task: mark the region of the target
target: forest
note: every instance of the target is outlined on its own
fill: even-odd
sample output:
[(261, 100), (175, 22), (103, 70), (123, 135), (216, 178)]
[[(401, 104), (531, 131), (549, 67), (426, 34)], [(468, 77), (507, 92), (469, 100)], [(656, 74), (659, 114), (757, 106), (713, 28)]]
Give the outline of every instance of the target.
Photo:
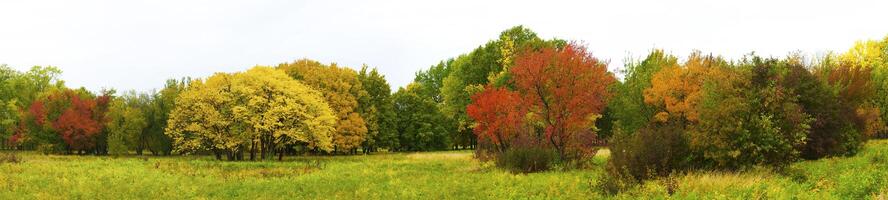
[[(888, 41), (888, 36), (880, 40), (849, 41), (849, 50), (816, 56), (791, 51), (781, 58), (750, 54), (732, 60), (713, 52), (696, 51), (682, 58), (661, 49), (653, 49), (641, 58), (627, 61), (620, 71), (608, 71), (608, 60), (593, 55), (594, 46), (568, 39), (542, 38), (525, 26), (514, 26), (476, 48), (418, 71), (412, 83), (394, 90), (384, 75), (372, 66), (342, 66), (306, 58), (269, 66), (253, 66), (239, 72), (214, 74), (208, 77), (171, 77), (162, 88), (149, 91), (71, 88), (60, 77), (63, 72), (54, 66), (35, 66), (23, 72), (0, 64), (0, 196), (44, 199), (53, 190), (41, 190), (39, 183), (82, 188), (70, 191), (54, 191), (76, 198), (280, 198), (272, 195), (339, 199), (444, 198), (485, 198), (582, 199), (615, 198), (619, 199), (676, 197), (681, 199), (820, 198), (837, 199), (888, 198)], [(189, 183), (190, 192), (170, 193), (175, 188), (103, 194), (96, 184), (123, 182), (119, 177), (146, 177), (158, 183)], [(52, 176), (88, 176), (100, 174), (99, 182), (71, 184)], [(289, 191), (276, 184), (291, 184), (303, 189)], [(839, 166), (843, 173), (829, 174), (831, 166)], [(463, 186), (456, 179), (480, 181)], [(240, 189), (220, 190), (213, 183)], [(111, 172), (92, 172), (106, 165)], [(517, 184), (508, 190), (494, 185)], [(388, 181), (392, 185), (381, 185), (373, 180)], [(422, 177), (410, 182), (410, 174)], [(244, 185), (228, 185), (240, 179)], [(256, 192), (274, 190), (276, 194)], [(435, 191), (436, 186), (450, 191)]]

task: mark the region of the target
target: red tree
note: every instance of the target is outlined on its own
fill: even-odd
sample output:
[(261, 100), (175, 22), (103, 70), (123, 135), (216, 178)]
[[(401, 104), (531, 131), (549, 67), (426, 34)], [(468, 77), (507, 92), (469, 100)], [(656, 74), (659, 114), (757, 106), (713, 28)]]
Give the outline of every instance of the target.
[(562, 158), (566, 156), (565, 147), (576, 147), (579, 141), (596, 136), (591, 130), (594, 125), (594, 117), (602, 111), (611, 95), (608, 90), (609, 86), (616, 81), (615, 77), (607, 71), (606, 64), (593, 57), (587, 52), (586, 48), (575, 43), (571, 43), (562, 48), (545, 48), (535, 51), (526, 51), (516, 58), (515, 65), (510, 71), (513, 76), (512, 80), (517, 92), (524, 98), (523, 105), (530, 110), (537, 121), (542, 122), (546, 137)]
[(518, 93), (502, 88), (496, 88), (488, 87), (483, 91), (471, 97), (472, 103), (467, 106), (467, 114), (477, 121), (474, 132), (480, 140), (486, 139), (491, 141), (498, 151), (503, 152), (508, 148), (509, 142), (516, 134), (520, 132), (527, 109), (521, 104), (522, 100)]
[[(104, 112), (110, 99), (108, 95), (103, 95), (97, 100), (89, 95), (85, 95), (76, 91), (68, 89), (54, 91), (43, 99), (34, 101), (29, 108), (26, 116), (20, 124), (28, 124), (33, 121), (33, 126), (29, 126), (28, 138), (38, 138), (39, 142), (60, 146), (64, 143), (69, 153), (73, 151), (84, 153), (88, 150), (96, 149), (97, 135), (101, 133), (104, 117)], [(24, 127), (20, 127), (20, 131), (17, 138), (23, 137)]]
[(101, 124), (94, 118), (94, 111), (96, 107), (96, 102), (91, 99), (82, 99), (77, 95), (71, 97), (71, 104), (58, 118), (53, 124), (53, 128), (57, 131), (68, 146), (70, 150), (78, 151), (82, 151), (96, 147), (95, 146), (95, 136), (100, 132)]
[(33, 116), (35, 123), (41, 125), (45, 123), (46, 117), (46, 112), (43, 101), (38, 100), (33, 102), (29, 108), (28, 113), (31, 116)]

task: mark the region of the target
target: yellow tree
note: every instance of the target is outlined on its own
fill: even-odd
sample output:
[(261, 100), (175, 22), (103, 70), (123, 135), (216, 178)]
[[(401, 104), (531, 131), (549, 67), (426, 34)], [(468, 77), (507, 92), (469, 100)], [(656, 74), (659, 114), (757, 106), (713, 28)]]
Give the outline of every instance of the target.
[(231, 90), (237, 96), (240, 103), (234, 106), (233, 110), (235, 118), (245, 124), (253, 136), (250, 146), (250, 159), (253, 160), (258, 149), (261, 159), (278, 152), (278, 160), (282, 159), (288, 145), (295, 144), (304, 144), (311, 148), (326, 150), (332, 149), (331, 137), (336, 119), (320, 93), (287, 76), (283, 71), (268, 67), (255, 67), (245, 72), (236, 73)]
[(365, 121), (358, 111), (358, 100), (368, 95), (358, 77), (358, 73), (349, 68), (344, 67), (340, 67), (335, 64), (325, 65), (313, 60), (302, 59), (291, 63), (280, 64), (277, 68), (284, 71), (295, 79), (321, 92), (338, 119), (338, 123), (335, 127), (336, 132), (333, 135), (333, 144), (336, 151), (355, 153), (357, 149), (367, 138), (368, 129)]
[(230, 90), (232, 75), (224, 73), (218, 73), (204, 80), (194, 80), (185, 91), (181, 93), (177, 99), (176, 105), (169, 115), (168, 124), (165, 133), (173, 140), (176, 152), (187, 153), (202, 150), (212, 150), (219, 160), (223, 154), (230, 160), (235, 160), (240, 146), (250, 138), (241, 127), (234, 120), (231, 109), (234, 103), (234, 98)]
[(699, 120), (699, 114), (695, 108), (702, 98), (702, 92), (701, 90), (709, 69), (714, 64), (715, 58), (701, 56), (698, 52), (691, 55), (683, 67), (676, 64), (664, 65), (661, 70), (653, 76), (651, 83), (652, 86), (644, 91), (644, 100), (646, 104), (661, 107), (665, 110), (654, 115), (654, 120), (666, 122), (669, 118), (675, 118), (695, 122)]
[(249, 150), (252, 154), (258, 149), (278, 152), (280, 160), (289, 145), (305, 145), (309, 147), (327, 151), (332, 150), (331, 137), (336, 121), (332, 111), (318, 92), (286, 76), (283, 72), (267, 67), (256, 67), (248, 71), (234, 74), (218, 73), (210, 77), (206, 81), (194, 80), (189, 86), (177, 99), (175, 108), (171, 111), (166, 134), (173, 139), (178, 152), (192, 152), (198, 150), (213, 150), (219, 160), (224, 153), (231, 160), (242, 160), (244, 151)]

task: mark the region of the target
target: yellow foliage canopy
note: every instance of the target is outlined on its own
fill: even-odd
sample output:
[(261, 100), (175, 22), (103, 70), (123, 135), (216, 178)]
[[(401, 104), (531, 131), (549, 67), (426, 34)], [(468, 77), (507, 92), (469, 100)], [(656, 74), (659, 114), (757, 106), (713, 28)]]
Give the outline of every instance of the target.
[(277, 68), (286, 72), (293, 78), (302, 82), (321, 92), (338, 118), (338, 122), (335, 127), (336, 132), (333, 135), (333, 143), (336, 149), (340, 151), (346, 151), (356, 149), (366, 139), (368, 130), (364, 119), (360, 116), (358, 108), (358, 99), (367, 95), (355, 71), (349, 68), (337, 66), (335, 63), (328, 66), (312, 60), (303, 59), (290, 63), (280, 64)]

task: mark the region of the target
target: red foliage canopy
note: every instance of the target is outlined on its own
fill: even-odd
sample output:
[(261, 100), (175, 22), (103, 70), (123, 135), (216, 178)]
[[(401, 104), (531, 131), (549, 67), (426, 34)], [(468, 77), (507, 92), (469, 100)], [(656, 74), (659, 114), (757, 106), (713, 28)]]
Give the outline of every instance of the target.
[(58, 118), (52, 125), (66, 143), (71, 150), (84, 150), (92, 148), (95, 146), (95, 137), (100, 131), (101, 125), (94, 117), (94, 111), (96, 107), (96, 102), (91, 99), (82, 99), (77, 96), (71, 96), (71, 104)]
[(603, 110), (611, 96), (608, 87), (616, 81), (615, 77), (607, 71), (606, 64), (591, 55), (584, 46), (575, 43), (571, 43), (562, 48), (548, 48), (526, 51), (516, 58), (515, 65), (510, 71), (513, 76), (512, 80), (517, 92), (524, 98), (523, 107), (530, 109), (536, 119), (544, 125), (545, 136), (561, 155), (565, 156), (564, 147), (574, 145), (584, 138), (595, 137), (591, 129), (594, 125), (594, 116)]
[(515, 92), (502, 88), (496, 88), (488, 87), (483, 91), (472, 96), (471, 98), (473, 103), (467, 106), (467, 114), (478, 122), (473, 131), (478, 135), (479, 139), (488, 139), (494, 143), (498, 150), (504, 151), (508, 142), (514, 135), (520, 131), (525, 116), (527, 112), (526, 107), (522, 105), (521, 97)]
[(33, 116), (36, 123), (41, 125), (45, 123), (46, 117), (46, 112), (43, 101), (38, 100), (33, 102), (29, 108), (28, 112), (29, 112), (30, 116)]
[[(110, 95), (103, 95), (96, 99), (89, 96), (83, 95), (75, 91), (66, 89), (53, 92), (44, 99), (34, 101), (29, 108), (27, 114), (27, 119), (32, 120), (37, 125), (41, 127), (49, 127), (67, 144), (68, 150), (78, 151), (83, 150), (89, 150), (96, 147), (96, 137), (100, 134), (103, 127), (104, 113), (110, 100)], [(25, 127), (19, 127), (20, 131), (16, 135), (17, 140), (23, 136)], [(19, 124), (26, 124), (24, 121)]]

